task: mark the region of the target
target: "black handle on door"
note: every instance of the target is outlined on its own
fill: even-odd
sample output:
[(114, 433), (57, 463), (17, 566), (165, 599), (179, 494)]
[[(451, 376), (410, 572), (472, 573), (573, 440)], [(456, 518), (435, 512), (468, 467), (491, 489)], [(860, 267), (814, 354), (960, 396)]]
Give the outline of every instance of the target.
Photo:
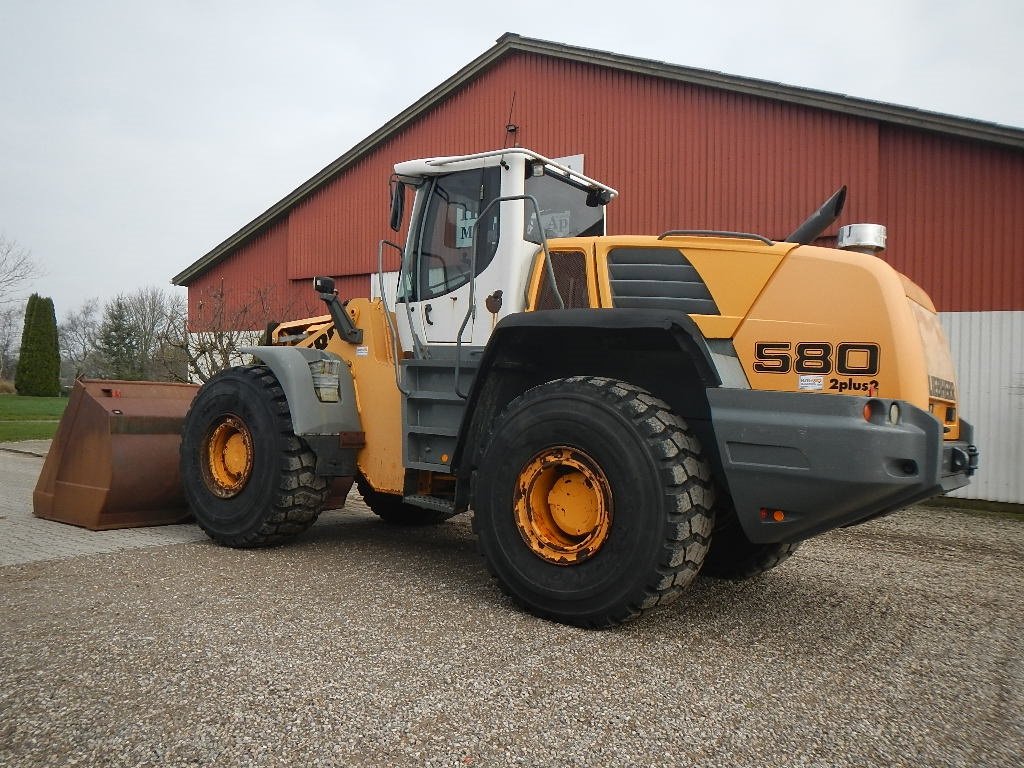
[(429, 325), (434, 325), (433, 321), (430, 319), (430, 315), (432, 307), (429, 303), (424, 306), (424, 316), (425, 322)]

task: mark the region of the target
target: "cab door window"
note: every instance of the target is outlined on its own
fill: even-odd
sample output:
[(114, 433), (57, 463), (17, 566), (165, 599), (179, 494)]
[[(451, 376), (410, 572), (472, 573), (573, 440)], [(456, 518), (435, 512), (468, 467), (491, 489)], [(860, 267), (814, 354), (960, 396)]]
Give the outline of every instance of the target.
[(476, 249), (476, 274), (480, 273), (490, 264), (497, 248), (499, 229), (499, 205), (490, 206), (484, 221), (480, 221), (479, 215), (489, 203), (500, 195), (500, 177), (498, 168), (486, 168), (455, 173), (433, 179), (421, 224), (416, 253), (418, 268), (418, 299), (422, 301), (446, 294), (469, 282), (474, 244)]

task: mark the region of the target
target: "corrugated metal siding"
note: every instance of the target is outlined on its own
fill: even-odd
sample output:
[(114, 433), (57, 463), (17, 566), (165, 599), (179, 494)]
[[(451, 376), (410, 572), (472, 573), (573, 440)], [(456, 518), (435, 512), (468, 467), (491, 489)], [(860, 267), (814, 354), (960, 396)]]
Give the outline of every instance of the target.
[(623, 195), (609, 207), (610, 232), (649, 233), (680, 227), (746, 229), (782, 238), (841, 183), (848, 183), (866, 216), (877, 190), (877, 135), (875, 123), (836, 114), (794, 107), (763, 99), (742, 96), (553, 59), (522, 56), (507, 66), (518, 70), (517, 106), (514, 121), (520, 122), (519, 143), (556, 155), (584, 152), (587, 172), (617, 187)]
[(1024, 153), (969, 141), (937, 136), (917, 131), (883, 126), (880, 134), (882, 181), (880, 190), (881, 214), (879, 223), (887, 224), (889, 241), (885, 258), (925, 288), (941, 312), (1024, 310), (1024, 242), (1018, 230), (1024, 220)]
[[(200, 276), (188, 289), (189, 330), (210, 330), (214, 327), (237, 330), (262, 329), (269, 322), (326, 314), (327, 310), (314, 291), (310, 278), (290, 279), (287, 270), (288, 239), (289, 221), (285, 218), (232, 254), (215, 268)], [(342, 275), (336, 278), (336, 288), (342, 300), (368, 296), (366, 275)], [(331, 270), (326, 269), (316, 274), (332, 274)]]
[(287, 219), (282, 219), (232, 254), (215, 268), (200, 276), (188, 289), (189, 327), (191, 331), (218, 329), (246, 330), (263, 328), (269, 320), (280, 320), (318, 313), (316, 297), (307, 281), (291, 282), (286, 276)]
[(959, 377), (960, 409), (965, 419), (974, 425), (976, 440), (980, 450), (980, 469), (968, 487), (952, 494), (961, 497), (1024, 504), (1024, 359), (1024, 311), (1010, 312), (961, 312), (941, 313), (940, 317), (949, 338)]
[(513, 121), (520, 126), (517, 142), (553, 156), (585, 153), (588, 173), (619, 188), (623, 196), (609, 207), (610, 232), (656, 232), (678, 227), (746, 229), (782, 238), (842, 182), (851, 186), (851, 214), (873, 220), (878, 184), (877, 125), (871, 121), (685, 85), (538, 56), (516, 54), (440, 104), (409, 130), (378, 148), (339, 179), (295, 207), (290, 214), (288, 237), (288, 277), (295, 280), (319, 273), (366, 274), (375, 269), (376, 241), (394, 234), (386, 229), (387, 181), (394, 161), (416, 157), (486, 150), (502, 144), (514, 92)]

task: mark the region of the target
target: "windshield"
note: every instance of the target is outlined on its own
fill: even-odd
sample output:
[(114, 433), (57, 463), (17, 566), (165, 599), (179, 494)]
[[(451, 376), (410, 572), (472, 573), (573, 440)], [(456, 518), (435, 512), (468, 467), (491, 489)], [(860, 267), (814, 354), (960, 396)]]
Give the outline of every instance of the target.
[(593, 207), (587, 205), (588, 192), (573, 184), (556, 173), (547, 169), (546, 174), (539, 176), (528, 175), (525, 184), (525, 193), (536, 198), (540, 211), (540, 222), (538, 227), (537, 214), (530, 202), (526, 201), (524, 239), (539, 244), (541, 240), (540, 231), (542, 226), (546, 238), (557, 238), (581, 236), (600, 236), (604, 234), (604, 205)]

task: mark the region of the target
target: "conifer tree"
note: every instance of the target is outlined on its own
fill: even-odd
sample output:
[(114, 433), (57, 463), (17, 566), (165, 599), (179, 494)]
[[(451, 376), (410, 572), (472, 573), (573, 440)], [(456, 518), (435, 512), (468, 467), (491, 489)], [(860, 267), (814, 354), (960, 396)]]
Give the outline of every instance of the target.
[[(21, 364), (25, 359), (26, 355), (32, 355), (27, 343), (30, 336), (30, 330), (36, 305), (39, 299), (38, 295), (34, 293), (29, 298), (26, 305), (22, 330), (21, 344), (19, 350), (19, 363), (16, 369), (15, 376), (15, 388), (20, 393), (23, 389), (23, 371), (29, 369)], [(29, 368), (31, 364), (27, 364)]]
[(26, 309), (25, 325), (16, 378), (16, 389), (20, 395), (47, 396), (51, 397), (60, 395), (59, 373), (60, 367), (60, 358), (55, 313), (52, 299), (32, 294)]
[(140, 359), (139, 346), (132, 319), (131, 309), (128, 302), (124, 296), (118, 296), (105, 307), (103, 321), (100, 327), (98, 346), (104, 360), (104, 378), (134, 380), (143, 378), (144, 372)]
[(59, 345), (59, 340), (54, 303), (52, 297), (45, 297), (41, 301), (37, 310), (40, 314), (40, 339), (41, 359), (40, 364), (42, 373), (40, 395), (56, 397), (60, 395), (60, 371), (61, 361)]

